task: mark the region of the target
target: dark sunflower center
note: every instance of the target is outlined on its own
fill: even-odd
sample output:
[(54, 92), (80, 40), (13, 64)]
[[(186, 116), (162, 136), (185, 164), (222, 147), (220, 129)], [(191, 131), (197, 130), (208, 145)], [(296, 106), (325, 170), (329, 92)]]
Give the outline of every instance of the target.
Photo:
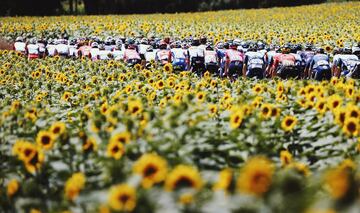
[(320, 103), (319, 105), (319, 109), (323, 109), (324, 107), (324, 103)]
[(60, 127), (55, 127), (53, 131), (54, 134), (58, 134), (60, 131)]
[(272, 109), (271, 115), (273, 116), (277, 115), (277, 110), (276, 109)]
[(155, 174), (156, 173), (158, 169), (154, 166), (152, 165), (150, 165), (146, 167), (144, 171), (144, 175), (145, 177), (149, 177)]
[(339, 102), (338, 101), (334, 101), (333, 104), (333, 108), (336, 108), (339, 104)]
[(269, 112), (269, 108), (265, 107), (264, 109), (263, 107), (263, 113), (266, 114)]
[(187, 177), (186, 177), (183, 176), (179, 178), (175, 184), (175, 188), (189, 188), (193, 186), (194, 184), (192, 180), (191, 180)]
[(349, 124), (348, 122), (347, 129), (351, 132), (355, 132), (356, 131), (356, 127), (355, 123), (351, 122)]
[(117, 153), (119, 151), (119, 147), (118, 146), (114, 146), (112, 149), (113, 154), (114, 153)]
[(342, 124), (345, 120), (345, 113), (341, 113), (340, 116), (340, 120)]
[(41, 139), (41, 143), (44, 145), (48, 145), (50, 142), (50, 137), (48, 136), (43, 136)]
[(138, 106), (134, 106), (136, 107), (133, 107), (132, 113), (135, 113), (139, 111), (139, 107)]
[(32, 152), (32, 150), (30, 149), (25, 149), (24, 152), (25, 156), (29, 156)]
[(287, 127), (288, 126), (291, 126), (292, 125), (294, 121), (291, 119), (287, 119), (285, 123)]
[(235, 123), (238, 123), (240, 119), (239, 115), (238, 117), (237, 115), (234, 120)]
[(203, 99), (203, 95), (199, 95), (198, 97), (199, 99)]
[(351, 110), (350, 117), (352, 117), (357, 118), (359, 114), (358, 113), (357, 111), (353, 110), (352, 112)]
[(126, 194), (122, 194), (124, 195), (120, 195), (118, 199), (120, 201), (123, 203), (126, 203), (130, 198), (130, 196)]

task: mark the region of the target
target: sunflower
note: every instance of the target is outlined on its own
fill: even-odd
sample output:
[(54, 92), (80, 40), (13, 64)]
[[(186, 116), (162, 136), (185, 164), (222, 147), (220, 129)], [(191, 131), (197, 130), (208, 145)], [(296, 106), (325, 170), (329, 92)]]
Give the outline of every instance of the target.
[(286, 150), (284, 150), (280, 152), (280, 158), (282, 165), (282, 166), (286, 166), (290, 164), (292, 161), (292, 156), (290, 152)]
[(340, 199), (344, 197), (347, 193), (349, 190), (350, 185), (349, 180), (349, 174), (348, 170), (340, 168), (335, 168), (333, 169), (328, 171), (325, 175), (325, 182), (327, 189), (331, 196), (335, 199)]
[(132, 115), (138, 115), (142, 112), (143, 108), (142, 102), (139, 100), (130, 100), (128, 103), (128, 112)]
[(114, 143), (129, 144), (131, 139), (131, 133), (127, 131), (122, 132), (118, 133), (117, 133), (113, 135), (110, 139), (110, 143)]
[(319, 99), (316, 103), (315, 107), (318, 112), (318, 113), (322, 115), (323, 114), (327, 111), (327, 103), (328, 103), (324, 98), (320, 98), (322, 99)]
[(50, 128), (50, 131), (53, 135), (58, 136), (64, 134), (66, 130), (66, 126), (65, 123), (61, 122), (56, 122), (52, 124)]
[(109, 206), (113, 209), (117, 211), (131, 211), (135, 208), (136, 204), (136, 190), (132, 187), (126, 184), (122, 184), (111, 187), (111, 188), (109, 192), (109, 196), (108, 200)]
[(20, 183), (15, 179), (12, 179), (8, 182), (7, 187), (7, 196), (9, 197), (13, 197), (18, 191), (20, 187)]
[(191, 188), (196, 190), (200, 190), (203, 184), (201, 177), (198, 171), (194, 168), (190, 166), (182, 165), (177, 165), (170, 173), (167, 177), (165, 183), (165, 189), (168, 191), (172, 191), (181, 189), (186, 188)]
[(40, 131), (37, 135), (36, 140), (36, 144), (37, 142), (38, 146), (46, 150), (50, 150), (52, 148), (55, 141), (56, 137), (51, 131)]
[(173, 68), (171, 63), (166, 63), (168, 64), (165, 64), (163, 68), (165, 72), (169, 72), (169, 73), (173, 72)]
[(164, 88), (165, 84), (163, 80), (159, 80), (156, 84), (156, 86), (158, 90), (162, 90)]
[(230, 169), (223, 169), (219, 174), (218, 180), (217, 181), (213, 187), (213, 190), (216, 191), (221, 190), (225, 191), (232, 190), (229, 188), (231, 188), (233, 180), (233, 171)]
[(203, 103), (206, 97), (206, 93), (204, 92), (198, 92), (196, 95), (198, 102), (202, 103), (202, 101)]
[(287, 116), (282, 120), (281, 125), (282, 129), (287, 132), (288, 132), (292, 131), (297, 123), (297, 118), (293, 116)]
[(261, 110), (260, 115), (262, 118), (267, 119), (271, 117), (272, 116), (272, 112), (273, 106), (270, 104), (264, 104), (261, 106)]
[(125, 151), (124, 146), (123, 144), (118, 142), (119, 141), (110, 141), (110, 142), (107, 146), (107, 156), (110, 157), (115, 158), (113, 159), (119, 160), (121, 158)]
[(327, 101), (327, 105), (330, 110), (333, 111), (339, 108), (340, 106), (341, 108), (342, 103), (342, 99), (339, 95), (335, 94), (335, 95), (330, 96)]
[(209, 104), (208, 107), (209, 112), (210, 116), (215, 116), (218, 110), (216, 105), (214, 104)]
[(355, 90), (353, 86), (349, 85), (347, 87), (346, 85), (345, 91), (346, 97), (351, 98), (354, 96), (356, 90)]
[(142, 186), (145, 188), (149, 188), (153, 186), (154, 184), (162, 182), (165, 178), (167, 173), (167, 164), (166, 160), (159, 156), (155, 154), (143, 154), (135, 163), (133, 167), (133, 172), (142, 176)]
[[(45, 157), (41, 149), (36, 148), (34, 151), (34, 156), (28, 161), (24, 161), (26, 170), (30, 173), (34, 174), (36, 171), (40, 170), (41, 167)], [(25, 156), (27, 153), (28, 149), (23, 150)]]
[(346, 113), (346, 117), (358, 119), (360, 119), (360, 108), (357, 106), (352, 104), (348, 104), (346, 107), (347, 112)]
[(359, 131), (360, 125), (359, 119), (358, 119), (351, 117), (347, 117), (345, 120), (343, 127), (343, 129), (342, 127), (344, 133), (349, 136), (357, 136), (359, 135)]
[(84, 187), (86, 182), (86, 178), (84, 174), (80, 172), (76, 173), (75, 173), (66, 181), (65, 186), (64, 193), (65, 191), (65, 197), (70, 200), (73, 201), (77, 198), (80, 192)]
[(262, 85), (258, 84), (256, 84), (252, 89), (254, 93), (259, 94), (263, 92), (263, 88)]
[(84, 142), (82, 147), (83, 151), (87, 152), (96, 151), (97, 149), (97, 144), (95, 138), (91, 137), (87, 138), (86, 139)]
[(66, 101), (66, 102), (72, 97), (72, 93), (68, 92), (64, 92), (63, 97), (62, 95), (62, 100)]
[(261, 196), (268, 191), (272, 182), (272, 178), (274, 171), (274, 167), (272, 163), (267, 159), (263, 157), (254, 157), (247, 161), (243, 168), (241, 169), (239, 177), (237, 181), (237, 187), (239, 191), (244, 193), (256, 195), (257, 196)]
[(244, 115), (243, 111), (241, 110), (237, 110), (237, 111), (232, 113), (230, 117), (230, 127), (233, 129), (239, 128), (239, 127), (242, 123)]
[(337, 108), (334, 112), (335, 117), (335, 121), (338, 125), (342, 127), (344, 125), (346, 117), (347, 109), (344, 107), (339, 107), (341, 108)]

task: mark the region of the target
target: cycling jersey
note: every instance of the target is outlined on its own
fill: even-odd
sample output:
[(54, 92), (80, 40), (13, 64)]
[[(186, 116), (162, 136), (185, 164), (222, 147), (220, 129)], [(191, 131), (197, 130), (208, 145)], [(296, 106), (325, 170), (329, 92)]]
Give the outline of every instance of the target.
[(165, 64), (169, 62), (170, 52), (169, 50), (158, 50), (160, 51), (156, 52), (156, 58), (155, 60), (160, 62), (161, 64)]
[(258, 69), (264, 69), (264, 55), (262, 53), (258, 52), (250, 51), (245, 54), (245, 60), (244, 62), (247, 66), (248, 70), (257, 68)]
[(102, 60), (109, 60), (111, 57), (111, 51), (107, 50), (99, 50), (98, 55), (99, 55), (99, 59)]
[(211, 50), (205, 50), (205, 64), (217, 64), (217, 55), (215, 51)]
[(94, 62), (95, 61), (99, 59), (99, 49), (97, 48), (91, 48), (90, 52), (91, 56), (91, 58)]
[(27, 45), (28, 58), (30, 59), (34, 59), (39, 57), (39, 46), (36, 44), (31, 44)]
[(68, 45), (64, 44), (58, 44), (57, 46), (56, 44), (56, 49), (58, 54), (61, 55), (67, 55), (65, 56), (69, 55), (69, 49)]
[(274, 63), (273, 61), (273, 66), (275, 69), (279, 67), (277, 66), (295, 66), (295, 62), (296, 60), (294, 56), (290, 54), (278, 54), (273, 57)]
[(24, 42), (15, 42), (14, 45), (14, 50), (17, 51), (22, 52), (20, 53), (25, 53), (26, 51), (26, 43)]
[(135, 49), (126, 49), (124, 53), (124, 61), (126, 61), (134, 59), (139, 60), (141, 59), (139, 54), (138, 53)]
[(233, 62), (243, 62), (244, 60), (244, 54), (236, 50), (230, 49), (225, 52), (226, 61), (230, 63)]

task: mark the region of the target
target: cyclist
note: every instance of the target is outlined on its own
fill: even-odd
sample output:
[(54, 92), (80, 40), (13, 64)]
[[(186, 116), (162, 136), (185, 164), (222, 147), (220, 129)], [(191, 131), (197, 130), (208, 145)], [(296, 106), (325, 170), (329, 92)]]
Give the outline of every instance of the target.
[(244, 58), (244, 54), (241, 52), (237, 50), (237, 44), (232, 42), (232, 43), (229, 44), (229, 48), (225, 53), (225, 60), (226, 58), (225, 65), (225, 71), (224, 75), (229, 77), (231, 81), (234, 81), (237, 77), (241, 75), (243, 66)]
[(331, 76), (331, 69), (330, 65), (329, 56), (325, 54), (325, 52), (323, 48), (318, 48), (314, 56), (309, 64), (306, 68), (305, 71), (306, 75), (319, 81), (326, 80), (330, 80)]

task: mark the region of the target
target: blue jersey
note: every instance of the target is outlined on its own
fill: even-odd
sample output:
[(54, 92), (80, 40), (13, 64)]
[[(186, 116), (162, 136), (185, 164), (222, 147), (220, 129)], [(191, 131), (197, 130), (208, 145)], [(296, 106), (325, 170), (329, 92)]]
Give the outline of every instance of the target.
[(322, 67), (330, 68), (329, 58), (328, 55), (324, 54), (318, 54), (314, 56), (313, 57), (310, 63), (309, 62), (309, 66), (308, 68), (312, 70), (315, 69)]
[(215, 52), (217, 52), (217, 57), (220, 61), (220, 66), (223, 67), (225, 66), (226, 59), (226, 55), (225, 52), (226, 54), (226, 49), (219, 49)]

